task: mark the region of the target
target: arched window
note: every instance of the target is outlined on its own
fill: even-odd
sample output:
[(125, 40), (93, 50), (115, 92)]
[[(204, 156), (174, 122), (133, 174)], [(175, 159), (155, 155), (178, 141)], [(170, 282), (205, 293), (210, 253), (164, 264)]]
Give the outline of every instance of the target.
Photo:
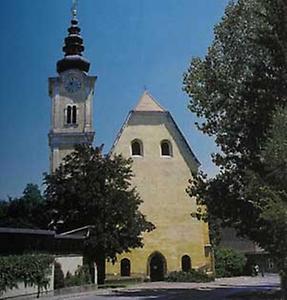
[(66, 122), (67, 124), (71, 124), (72, 120), (72, 108), (69, 104), (67, 107), (66, 114), (67, 114), (66, 118)]
[(181, 261), (182, 267), (182, 271), (185, 272), (189, 272), (191, 269), (191, 260), (189, 256), (188, 255), (184, 255), (184, 257), (183, 255)]
[(121, 263), (120, 268), (121, 276), (130, 276), (131, 265), (130, 264), (130, 260), (126, 258), (124, 258), (123, 260), (122, 258), (120, 265)]
[(73, 105), (68, 105), (66, 109), (66, 124), (70, 125), (73, 124), (77, 124), (77, 106), (75, 105), (71, 106)]
[(172, 156), (172, 148), (171, 143), (167, 140), (163, 140), (161, 143), (161, 156), (170, 156), (168, 157)]
[(76, 105), (73, 105), (72, 110), (72, 122), (73, 124), (77, 124), (77, 109)]
[(133, 140), (131, 144), (131, 152), (132, 156), (143, 156), (143, 146), (141, 141), (136, 139), (137, 140)]

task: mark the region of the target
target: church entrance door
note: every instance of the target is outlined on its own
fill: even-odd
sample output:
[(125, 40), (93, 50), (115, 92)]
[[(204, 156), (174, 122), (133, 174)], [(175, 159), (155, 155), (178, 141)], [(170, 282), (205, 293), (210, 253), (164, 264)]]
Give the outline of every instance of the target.
[(164, 257), (159, 253), (156, 253), (151, 257), (150, 262), (150, 277), (151, 281), (160, 281), (164, 280), (164, 276), (166, 267), (166, 262)]

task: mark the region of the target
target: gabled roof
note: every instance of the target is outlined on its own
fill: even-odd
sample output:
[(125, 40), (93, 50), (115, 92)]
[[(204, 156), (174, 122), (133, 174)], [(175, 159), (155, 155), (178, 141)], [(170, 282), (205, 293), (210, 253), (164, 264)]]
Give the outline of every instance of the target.
[(145, 90), (139, 101), (133, 111), (156, 111), (163, 112), (166, 110), (148, 93), (149, 92)]
[(174, 126), (176, 130), (179, 134), (182, 141), (188, 151), (193, 158), (197, 167), (201, 166), (199, 161), (191, 149), (190, 145), (189, 144), (186, 140), (184, 136), (176, 123), (173, 118), (169, 111), (167, 111), (163, 108), (160, 105), (147, 91), (144, 91), (144, 92), (135, 108), (131, 111), (130, 111), (117, 136), (109, 152), (110, 155), (112, 153), (122, 134), (124, 130), (127, 126), (130, 119), (133, 114), (138, 113), (155, 113), (164, 114), (169, 118), (171, 122)]
[(181, 139), (183, 142), (189, 153), (190, 153), (194, 160), (198, 168), (201, 164), (199, 160), (198, 160), (196, 156), (193, 152), (189, 144), (185, 138), (182, 132), (175, 121), (170, 113), (171, 112), (167, 112), (168, 116), (176, 129), (180, 135)]

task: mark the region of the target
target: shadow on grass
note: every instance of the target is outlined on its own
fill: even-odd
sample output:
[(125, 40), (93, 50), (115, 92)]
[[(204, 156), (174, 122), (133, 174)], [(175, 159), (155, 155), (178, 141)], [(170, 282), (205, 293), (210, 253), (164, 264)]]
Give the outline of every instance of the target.
[(232, 300), (246, 299), (259, 300), (280, 300), (281, 298), (281, 294), (280, 290), (264, 290), (266, 291), (261, 291), (245, 292), (241, 292), (234, 295), (230, 295), (229, 299)]

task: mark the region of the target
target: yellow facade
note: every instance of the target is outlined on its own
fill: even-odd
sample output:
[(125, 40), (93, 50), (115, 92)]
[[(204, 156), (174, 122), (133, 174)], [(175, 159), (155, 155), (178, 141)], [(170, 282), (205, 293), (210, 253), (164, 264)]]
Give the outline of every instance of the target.
[[(157, 228), (153, 231), (143, 235), (144, 247), (132, 250), (119, 256), (116, 264), (107, 263), (107, 278), (121, 276), (121, 260), (125, 258), (129, 259), (131, 276), (149, 278), (151, 274), (151, 268), (158, 268), (151, 263), (154, 253), (160, 254), (164, 276), (171, 271), (180, 271), (182, 267), (182, 257), (186, 255), (190, 256), (192, 268), (203, 268), (211, 271), (211, 260), (209, 244), (208, 224), (191, 217), (191, 213), (196, 211), (196, 201), (190, 197), (186, 192), (188, 181), (197, 170), (199, 164), (175, 123), (170, 114), (162, 108), (149, 94), (145, 92), (136, 108), (130, 113), (118, 136), (112, 149), (112, 153), (121, 154), (125, 157), (132, 157), (134, 177), (132, 183), (136, 187), (143, 201), (140, 210)], [(141, 155), (133, 155), (132, 150), (133, 140), (139, 142), (141, 146)], [(162, 155), (161, 141), (169, 143), (169, 155)]]

